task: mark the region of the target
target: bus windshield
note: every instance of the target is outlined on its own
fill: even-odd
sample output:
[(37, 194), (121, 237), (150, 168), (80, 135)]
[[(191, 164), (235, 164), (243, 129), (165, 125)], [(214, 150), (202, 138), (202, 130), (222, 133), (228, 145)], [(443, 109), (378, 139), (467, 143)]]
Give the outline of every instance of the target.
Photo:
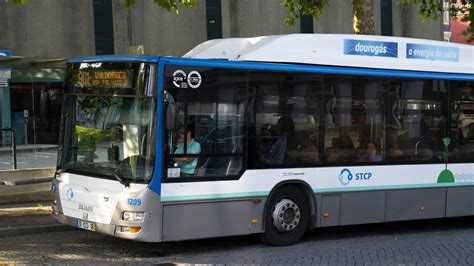
[(142, 63), (81, 63), (69, 65), (66, 76), (66, 90), (64, 102), (59, 154), (58, 163), (58, 168), (64, 171), (111, 179), (117, 179), (126, 184), (131, 182), (140, 183), (146, 183), (150, 181), (153, 172), (155, 152), (155, 127), (154, 116), (156, 108), (156, 97), (153, 89), (154, 79), (154, 66)]

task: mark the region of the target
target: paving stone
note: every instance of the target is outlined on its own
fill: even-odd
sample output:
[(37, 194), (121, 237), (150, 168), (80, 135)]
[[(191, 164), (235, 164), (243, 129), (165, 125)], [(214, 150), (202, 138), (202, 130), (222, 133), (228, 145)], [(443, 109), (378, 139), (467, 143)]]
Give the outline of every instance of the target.
[(318, 228), (315, 233), (307, 233), (301, 243), (286, 247), (270, 247), (259, 243), (254, 236), (235, 237), (168, 243), (145, 243), (129, 241), (82, 230), (7, 237), (0, 238), (0, 263), (53, 264), (139, 264), (180, 263), (250, 265), (415, 265), (474, 265), (474, 218), (468, 217), (444, 220), (409, 222), (386, 225), (364, 225), (336, 228)]

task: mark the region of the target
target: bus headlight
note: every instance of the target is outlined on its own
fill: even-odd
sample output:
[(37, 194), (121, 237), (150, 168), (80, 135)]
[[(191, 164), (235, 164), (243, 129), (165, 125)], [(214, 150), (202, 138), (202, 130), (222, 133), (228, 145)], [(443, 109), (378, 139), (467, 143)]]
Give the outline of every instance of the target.
[(122, 219), (125, 221), (136, 221), (140, 222), (143, 221), (144, 217), (144, 212), (129, 212), (125, 211), (127, 212), (123, 212)]

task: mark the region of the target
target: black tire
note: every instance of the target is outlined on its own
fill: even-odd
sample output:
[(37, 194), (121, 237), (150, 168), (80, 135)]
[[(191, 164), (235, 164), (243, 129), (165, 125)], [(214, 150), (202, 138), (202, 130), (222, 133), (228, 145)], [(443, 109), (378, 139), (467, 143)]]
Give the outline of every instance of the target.
[[(265, 211), (265, 231), (262, 236), (262, 241), (270, 245), (277, 246), (285, 246), (294, 244), (300, 240), (304, 233), (309, 222), (310, 213), (308, 200), (304, 192), (296, 186), (290, 185), (279, 188), (271, 197)], [(292, 231), (281, 232), (276, 228), (273, 222), (273, 211), (277, 203), (285, 199), (290, 199), (300, 208), (300, 220), (296, 227)]]

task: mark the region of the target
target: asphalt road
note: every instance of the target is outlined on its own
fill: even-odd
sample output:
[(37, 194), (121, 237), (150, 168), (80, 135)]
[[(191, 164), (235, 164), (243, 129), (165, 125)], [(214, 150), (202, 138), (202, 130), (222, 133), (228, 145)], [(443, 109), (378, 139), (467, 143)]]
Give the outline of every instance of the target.
[(0, 263), (24, 263), (33, 264), (56, 263), (101, 264), (130, 263), (136, 264), (167, 263), (211, 263), (256, 264), (305, 265), (309, 264), (344, 265), (366, 264), (379, 265), (397, 265), (401, 264), (412, 265), (474, 265), (474, 217), (463, 218), (417, 221), (318, 229), (312, 232), (308, 232), (300, 243), (287, 247), (270, 247), (260, 243), (257, 236), (248, 236), (166, 243), (142, 243), (119, 239), (91, 232), (74, 229), (70, 231), (53, 232), (30, 235), (0, 237)]

